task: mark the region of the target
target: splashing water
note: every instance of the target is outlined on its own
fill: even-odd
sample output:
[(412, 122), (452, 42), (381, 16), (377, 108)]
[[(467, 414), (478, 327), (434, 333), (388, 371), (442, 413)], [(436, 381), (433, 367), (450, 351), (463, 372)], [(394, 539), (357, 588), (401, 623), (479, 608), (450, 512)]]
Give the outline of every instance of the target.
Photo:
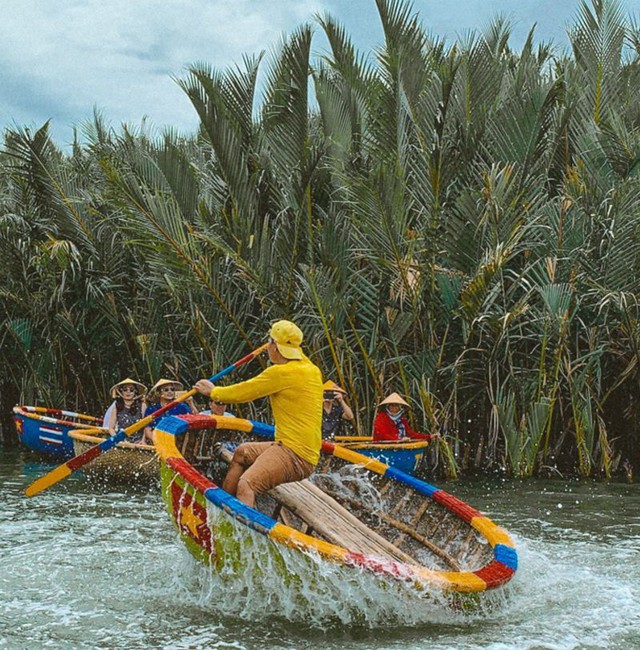
[(33, 499), (24, 498), (21, 490), (47, 468), (25, 462), (19, 455), (0, 454), (0, 477), (4, 504), (0, 512), (0, 648), (12, 650), (27, 648), (270, 648), (376, 649), (513, 648), (640, 648), (639, 586), (640, 580), (640, 486), (542, 481), (477, 483), (460, 481), (445, 488), (485, 512), (514, 535), (522, 567), (506, 589), (483, 595), (480, 608), (470, 614), (454, 608), (438, 593), (415, 593), (409, 585), (379, 579), (284, 548), (266, 554), (260, 534), (248, 530), (243, 533), (244, 562), (254, 570), (215, 572), (195, 561), (184, 548), (156, 492), (107, 488), (99, 491), (81, 477), (73, 477)]

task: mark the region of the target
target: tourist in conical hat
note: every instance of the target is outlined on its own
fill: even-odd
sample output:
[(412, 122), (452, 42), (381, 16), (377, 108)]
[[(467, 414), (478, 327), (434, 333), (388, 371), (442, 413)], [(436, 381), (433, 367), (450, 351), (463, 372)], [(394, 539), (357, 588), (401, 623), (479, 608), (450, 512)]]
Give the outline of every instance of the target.
[(432, 434), (425, 434), (414, 431), (410, 426), (408, 421), (404, 414), (409, 405), (407, 401), (397, 393), (394, 392), (389, 395), (378, 404), (378, 412), (374, 420), (373, 435), (373, 441), (397, 441), (409, 439), (420, 439), (429, 441), (433, 438), (438, 437), (438, 433)]
[(111, 435), (120, 429), (124, 429), (138, 421), (144, 417), (145, 409), (144, 397), (147, 391), (146, 387), (142, 384), (130, 378), (126, 378), (110, 388), (110, 396), (115, 400), (108, 409), (103, 422), (108, 428)]
[(323, 403), (322, 434), (324, 438), (333, 438), (337, 435), (344, 435), (344, 425), (345, 421), (353, 424), (354, 420), (354, 416), (352, 410), (346, 402), (345, 399), (347, 392), (334, 382), (328, 379), (323, 385)]
[[(156, 382), (149, 392), (149, 399), (150, 403), (146, 411), (147, 416), (151, 415), (162, 407), (174, 401), (179, 395), (179, 391), (183, 391), (183, 384), (175, 380), (162, 378)], [(162, 415), (166, 416), (186, 414), (198, 412), (192, 397), (189, 397), (186, 401), (178, 403)], [(151, 434), (153, 426), (145, 428), (145, 442), (152, 443)]]
[(301, 348), (303, 333), (292, 321), (279, 320), (270, 327), (267, 351), (272, 365), (251, 379), (228, 386), (215, 386), (208, 379), (201, 379), (194, 385), (198, 391), (214, 400), (230, 404), (244, 403), (268, 396), (275, 424), (275, 442), (244, 442), (236, 450), (222, 486), (225, 491), (235, 496), (244, 503), (253, 507), (257, 496), (283, 483), (302, 480), (309, 476), (319, 460), (322, 441), (322, 379), (320, 370), (306, 357)]

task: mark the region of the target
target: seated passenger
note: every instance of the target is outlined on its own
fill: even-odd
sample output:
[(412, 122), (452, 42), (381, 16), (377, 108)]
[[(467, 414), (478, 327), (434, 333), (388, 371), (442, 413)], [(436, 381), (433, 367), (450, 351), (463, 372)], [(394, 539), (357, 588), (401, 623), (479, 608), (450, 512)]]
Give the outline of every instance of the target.
[[(177, 399), (177, 391), (183, 390), (183, 385), (178, 381), (166, 379), (159, 379), (149, 392), (149, 399), (150, 403), (146, 410), (146, 416), (152, 415), (156, 411)], [(185, 401), (177, 403), (170, 409), (160, 416), (178, 415), (198, 412), (192, 396)], [(151, 433), (154, 426), (150, 426), (145, 428), (144, 442), (152, 444)]]
[[(111, 387), (110, 392), (111, 397), (115, 400), (108, 409), (106, 414), (104, 424), (112, 435), (121, 429), (125, 429), (138, 421), (144, 417), (146, 405), (143, 398), (147, 391), (146, 387), (142, 384), (131, 379), (127, 378)], [(136, 441), (134, 436), (131, 441)], [(140, 439), (142, 434), (136, 437)]]
[(329, 380), (323, 384), (323, 402), (322, 425), (322, 432), (323, 438), (333, 438), (337, 435), (339, 436), (344, 435), (344, 426), (345, 420), (353, 425), (354, 421), (354, 416), (352, 410), (345, 401), (345, 397), (348, 393), (334, 382)]
[(203, 410), (199, 413), (209, 415), (214, 415), (230, 417), (234, 417), (233, 413), (229, 412), (225, 410), (225, 404), (221, 402), (218, 402), (210, 398), (209, 405), (209, 409)]
[(438, 433), (430, 434), (425, 434), (414, 431), (410, 426), (408, 420), (403, 414), (405, 410), (409, 405), (399, 394), (394, 392), (384, 399), (378, 406), (378, 412), (374, 420), (373, 435), (373, 441), (398, 441), (410, 439), (418, 439), (430, 441), (434, 438), (440, 437)]

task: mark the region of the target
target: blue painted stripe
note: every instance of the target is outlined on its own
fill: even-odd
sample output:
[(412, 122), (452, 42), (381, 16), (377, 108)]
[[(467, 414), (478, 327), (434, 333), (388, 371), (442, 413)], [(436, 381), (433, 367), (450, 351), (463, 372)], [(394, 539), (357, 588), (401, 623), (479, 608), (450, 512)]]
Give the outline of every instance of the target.
[(494, 548), (494, 556), (496, 560), (511, 568), (515, 571), (518, 567), (518, 558), (516, 550), (514, 548), (506, 546), (502, 544), (497, 544)]
[(185, 433), (189, 428), (189, 423), (177, 416), (166, 416), (161, 419), (155, 428), (167, 433), (175, 435), (179, 435)]
[(436, 492), (438, 492), (440, 489), (412, 476), (393, 467), (389, 467), (385, 473), (386, 476), (396, 481), (411, 487), (420, 493), (430, 497)]
[(101, 450), (107, 451), (116, 446), (120, 442), (126, 439), (126, 434), (124, 430), (120, 428), (114, 435), (100, 443), (98, 445)]
[(216, 506), (221, 508), (247, 525), (261, 533), (266, 534), (278, 523), (273, 519), (248, 506), (219, 487), (205, 489), (204, 495), (207, 499)]
[(275, 434), (275, 429), (274, 425), (264, 423), (251, 420), (247, 420), (252, 424), (252, 430), (251, 432), (262, 437), (272, 440)]

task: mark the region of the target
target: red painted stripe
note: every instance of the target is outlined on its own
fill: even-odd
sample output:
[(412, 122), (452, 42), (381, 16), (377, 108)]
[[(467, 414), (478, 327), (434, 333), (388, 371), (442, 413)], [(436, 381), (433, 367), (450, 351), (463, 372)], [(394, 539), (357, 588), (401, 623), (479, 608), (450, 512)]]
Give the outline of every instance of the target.
[(102, 453), (102, 449), (97, 445), (90, 448), (86, 451), (70, 460), (65, 464), (72, 472), (80, 468), (97, 457)]
[(49, 428), (42, 426), (40, 426), (40, 431), (43, 431), (47, 433), (62, 434), (63, 432), (61, 429)]
[(253, 353), (254, 352), (250, 353), (233, 364), (234, 368), (239, 366), (249, 361), (254, 358), (255, 354)]
[(323, 441), (322, 444), (322, 451), (329, 454), (333, 454), (333, 453), (335, 449), (335, 443), (333, 443), (329, 441)]
[(206, 429), (215, 430), (217, 427), (217, 421), (206, 415), (194, 414), (185, 414), (177, 417), (189, 423), (189, 430), (195, 430)]
[(487, 588), (495, 588), (509, 581), (515, 572), (513, 569), (498, 561), (494, 561), (482, 569), (472, 572), (487, 583)]
[(433, 494), (432, 499), (438, 503), (448, 508), (451, 512), (455, 514), (463, 520), (470, 523), (474, 517), (483, 517), (482, 513), (481, 513), (464, 502), (449, 494), (441, 490), (439, 490)]
[(199, 491), (203, 493), (206, 489), (213, 488), (217, 488), (217, 485), (205, 477), (196, 470), (183, 458), (168, 458), (166, 461), (167, 465), (177, 472)]
[(411, 567), (398, 562), (383, 560), (359, 553), (353, 552), (348, 552), (345, 556), (345, 563), (372, 571), (373, 573), (391, 575), (397, 578), (408, 578), (412, 573)]

